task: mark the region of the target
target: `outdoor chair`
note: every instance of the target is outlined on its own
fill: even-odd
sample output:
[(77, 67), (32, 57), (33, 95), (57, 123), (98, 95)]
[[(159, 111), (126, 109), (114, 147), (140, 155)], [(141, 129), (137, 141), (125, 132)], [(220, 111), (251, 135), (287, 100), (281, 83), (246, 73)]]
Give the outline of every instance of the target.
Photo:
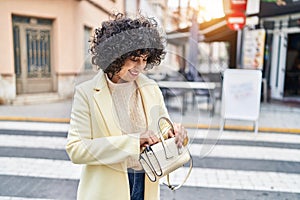
[[(197, 103), (198, 105), (198, 97), (204, 97), (206, 98), (207, 110), (210, 110), (210, 114), (212, 117), (215, 111), (214, 109), (215, 107), (216, 99), (220, 99), (221, 97), (221, 87), (218, 86), (214, 91), (211, 91), (207, 89), (197, 89), (193, 91), (193, 105), (194, 107)], [(222, 77), (220, 73), (214, 73), (202, 74), (198, 73), (198, 74), (193, 81), (196, 82), (209, 82), (220, 83), (220, 86), (222, 83)]]
[[(185, 114), (186, 108), (186, 91), (183, 89), (165, 88), (163, 88), (161, 89), (164, 97), (167, 108), (170, 109), (172, 108), (171, 100), (173, 99), (173, 100), (175, 99), (175, 104), (177, 107), (177, 104), (180, 100), (181, 104), (182, 113)], [(172, 74), (167, 74), (166, 78), (163, 80), (168, 81), (185, 81), (185, 77), (183, 76), (179, 73), (170, 73)], [(180, 99), (177, 102), (176, 100)]]
[[(209, 104), (210, 106), (212, 102), (211, 101), (210, 91), (207, 89), (197, 89), (193, 90), (193, 103), (192, 101), (193, 106), (197, 105), (198, 107), (198, 102), (197, 97), (205, 97), (206, 99), (207, 106), (207, 110), (209, 110)], [(199, 75), (196, 80), (193, 81), (195, 82), (205, 82), (205, 80)]]

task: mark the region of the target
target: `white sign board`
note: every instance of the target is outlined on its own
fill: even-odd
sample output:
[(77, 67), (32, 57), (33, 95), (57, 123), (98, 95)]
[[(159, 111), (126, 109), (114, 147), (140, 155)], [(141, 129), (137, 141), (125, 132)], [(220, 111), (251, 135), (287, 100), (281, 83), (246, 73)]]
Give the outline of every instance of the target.
[[(257, 131), (257, 123), (259, 116), (260, 108), (261, 88), (262, 74), (260, 70), (233, 69), (227, 69), (224, 73), (223, 85), (222, 92), (222, 112), (223, 124), (226, 119), (247, 120), (256, 122), (256, 133)], [(223, 129), (224, 124), (220, 126)]]

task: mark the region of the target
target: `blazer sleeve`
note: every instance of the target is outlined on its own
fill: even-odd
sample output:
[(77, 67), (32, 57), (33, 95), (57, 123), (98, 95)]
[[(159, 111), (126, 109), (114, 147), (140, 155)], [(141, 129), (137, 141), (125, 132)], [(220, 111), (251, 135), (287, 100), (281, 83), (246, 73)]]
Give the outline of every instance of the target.
[(125, 135), (115, 136), (110, 136), (98, 138), (92, 138), (92, 124), (89, 101), (88, 102), (88, 97), (85, 93), (82, 88), (77, 88), (74, 96), (74, 100), (71, 115), (70, 127), (68, 133), (68, 137), (67, 141), (66, 150), (72, 162), (77, 164), (100, 165), (106, 165), (119, 163), (125, 161), (129, 157), (134, 157), (137, 159), (140, 152), (140, 141), (138, 136)]

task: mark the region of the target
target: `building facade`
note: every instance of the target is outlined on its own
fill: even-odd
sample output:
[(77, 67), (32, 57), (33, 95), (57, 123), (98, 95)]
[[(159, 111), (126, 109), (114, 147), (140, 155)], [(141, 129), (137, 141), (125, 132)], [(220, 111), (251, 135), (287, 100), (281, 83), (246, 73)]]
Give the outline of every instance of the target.
[(0, 103), (12, 102), (19, 98), (32, 95), (45, 94), (53, 95), (57, 98), (67, 98), (73, 95), (75, 79), (80, 74), (88, 74), (93, 71), (88, 54), (89, 43), (88, 43), (94, 27), (100, 26), (101, 21), (108, 19), (108, 15), (114, 11), (124, 12), (124, 0), (109, 0), (104, 3), (100, 0), (45, 0), (41, 1), (35, 0), (2, 0), (0, 3), (0, 24), (1, 28), (0, 35), (0, 72)]
[(267, 1), (261, 1), (261, 5), (259, 17), (260, 17), (260, 28), (266, 29), (266, 35), (264, 69), (263, 68), (264, 75), (268, 82), (270, 97), (271, 99), (284, 100), (288, 101), (293, 100), (300, 101), (300, 0), (286, 0), (275, 3), (271, 3)]

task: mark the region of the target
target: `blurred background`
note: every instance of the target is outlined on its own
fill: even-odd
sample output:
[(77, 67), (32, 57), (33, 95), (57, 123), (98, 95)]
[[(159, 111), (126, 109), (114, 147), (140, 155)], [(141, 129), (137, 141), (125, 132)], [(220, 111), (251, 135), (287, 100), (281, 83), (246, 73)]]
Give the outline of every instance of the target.
[[(91, 65), (89, 51), (89, 41), (95, 28), (100, 26), (102, 21), (109, 19), (110, 13), (121, 12), (134, 16), (139, 12), (157, 20), (166, 39), (166, 59), (159, 65), (145, 74), (156, 81), (161, 89), (172, 120), (181, 123), (187, 128), (191, 143), (189, 148), (194, 160), (194, 165), (191, 176), (179, 191), (173, 192), (162, 186), (160, 196), (164, 200), (184, 199), (195, 200), (245, 199), (278, 200), (285, 199), (300, 200), (300, 0), (105, 0), (0, 0), (0, 200), (75, 199), (80, 176), (81, 166), (71, 163), (65, 151), (74, 87), (79, 83), (97, 74), (96, 67)], [(235, 119), (229, 119), (224, 110), (226, 107), (239, 112)], [(185, 173), (175, 174), (174, 185), (183, 181)], [(226, 77), (227, 71), (245, 72), (236, 77)], [(263, 78), (252, 79), (252, 72), (259, 72)], [(229, 86), (229, 90), (224, 90), (226, 79)], [(253, 121), (258, 134), (253, 133)], [(225, 102), (224, 94), (230, 99)], [(254, 113), (254, 118), (248, 119)], [(186, 172), (187, 167), (181, 169)]]
[[(95, 27), (100, 26), (100, 21), (108, 19), (109, 14), (116, 11), (125, 12), (134, 15), (138, 12), (155, 18), (165, 32), (167, 39), (167, 56), (161, 67), (156, 68), (148, 75), (158, 80), (165, 80), (167, 73), (184, 72), (185, 77), (191, 71), (190, 62), (201, 75), (205, 81), (221, 82), (223, 71), (228, 68), (248, 68), (261, 70), (263, 74), (262, 98), (265, 102), (273, 100), (299, 102), (300, 74), (299, 76), (300, 60), (300, 0), (253, 0), (249, 1), (209, 0), (111, 0), (107, 1), (95, 0), (1, 0), (0, 5), (0, 22), (1, 26), (0, 39), (0, 104), (24, 104), (67, 99), (72, 97), (75, 84), (95, 74), (95, 67), (90, 64), (89, 47), (89, 40)], [(245, 8), (232, 8), (231, 2), (247, 3)], [(196, 44), (197, 52), (192, 57), (195, 61), (191, 61), (191, 52), (195, 52), (195, 47), (192, 43)], [(191, 43), (191, 32), (193, 25), (195, 34)]]

